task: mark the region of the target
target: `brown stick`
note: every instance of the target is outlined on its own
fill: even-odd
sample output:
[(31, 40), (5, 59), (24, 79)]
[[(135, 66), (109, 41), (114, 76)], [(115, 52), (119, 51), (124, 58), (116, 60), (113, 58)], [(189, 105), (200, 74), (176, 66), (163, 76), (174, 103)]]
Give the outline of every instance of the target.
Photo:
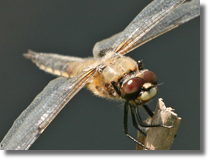
[[(151, 123), (152, 125), (157, 124), (162, 124), (168, 126), (173, 126), (172, 128), (158, 127), (152, 127), (144, 129), (145, 133), (146, 131), (147, 136), (145, 137), (142, 133), (138, 132), (137, 136), (137, 140), (152, 150), (169, 150), (171, 147), (180, 123), (181, 119), (176, 113), (174, 113), (172, 108), (170, 107), (166, 107), (164, 103), (162, 98), (159, 98), (158, 101), (156, 109), (154, 115), (152, 119), (148, 119), (146, 123)], [(138, 150), (143, 150), (144, 148), (140, 147), (142, 146), (137, 145), (136, 148)]]

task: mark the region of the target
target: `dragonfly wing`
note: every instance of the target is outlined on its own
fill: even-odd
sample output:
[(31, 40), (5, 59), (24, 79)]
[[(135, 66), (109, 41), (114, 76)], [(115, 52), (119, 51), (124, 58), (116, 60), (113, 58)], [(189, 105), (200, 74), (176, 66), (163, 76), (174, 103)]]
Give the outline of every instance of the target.
[(160, 22), (170, 13), (181, 4), (186, 0), (155, 0), (151, 3), (140, 12), (134, 19), (125, 29), (114, 44), (113, 47), (115, 53), (124, 54), (134, 46), (136, 42), (144, 36)]
[(184, 3), (179, 6), (173, 11), (165, 18), (152, 29), (146, 34), (141, 38), (133, 44), (133, 46), (126, 50), (124, 50), (123, 54), (125, 54), (144, 44), (153, 39), (183, 24), (196, 17), (200, 15), (200, 1), (198, 0), (192, 0), (188, 2), (186, 2)]
[[(157, 25), (171, 12), (178, 6), (185, 1), (183, 0), (155, 0), (151, 3), (140, 12), (130, 24), (126, 27), (124, 31), (114, 35), (111, 37), (103, 40), (96, 43), (93, 49), (93, 53), (94, 57), (103, 57), (106, 52), (110, 50), (114, 50), (114, 52), (122, 54), (125, 54), (129, 52), (137, 47), (141, 45), (154, 38), (158, 36), (157, 35), (153, 29)], [(148, 33), (151, 36), (147, 36)], [(162, 34), (165, 33), (164, 30)], [(159, 35), (161, 34), (160, 32)]]
[(30, 147), (36, 140), (39, 136), (46, 128), (63, 108), (86, 84), (92, 77), (96, 73), (96, 69), (92, 69), (88, 71), (83, 72), (72, 78), (61, 77), (51, 81), (37, 97), (33, 101), (21, 114), (15, 121), (10, 129), (2, 141), (0, 145), (0, 149), (5, 150), (26, 150), (30, 148)]
[(93, 53), (94, 57), (102, 57), (108, 52), (106, 51), (113, 50), (112, 47), (114, 43), (119, 37), (122, 32), (121, 32), (119, 33), (118, 33), (108, 38), (98, 42), (94, 45), (93, 49)]

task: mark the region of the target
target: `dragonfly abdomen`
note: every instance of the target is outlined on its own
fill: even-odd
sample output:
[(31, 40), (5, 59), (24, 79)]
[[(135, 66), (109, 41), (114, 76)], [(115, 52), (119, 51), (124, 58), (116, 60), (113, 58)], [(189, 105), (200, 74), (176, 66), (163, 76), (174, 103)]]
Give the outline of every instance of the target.
[(45, 71), (51, 74), (59, 76), (69, 77), (69, 73), (68, 75), (67, 70), (69, 63), (70, 63), (74, 61), (77, 61), (77, 63), (83, 60), (81, 58), (71, 57), (71, 60), (68, 56), (64, 56), (55, 54), (51, 54), (39, 53), (29, 50), (28, 53), (24, 54), (24, 57), (32, 60), (40, 69)]
[(24, 54), (24, 57), (30, 59), (42, 70), (44, 70), (44, 71), (54, 75), (68, 77), (73, 77), (81, 72), (86, 69), (91, 68), (90, 66), (96, 67), (99, 63), (102, 63), (100, 61), (96, 62), (96, 60), (92, 58), (82, 58), (67, 56), (55, 54), (52, 54), (40, 53), (29, 50), (28, 53)]

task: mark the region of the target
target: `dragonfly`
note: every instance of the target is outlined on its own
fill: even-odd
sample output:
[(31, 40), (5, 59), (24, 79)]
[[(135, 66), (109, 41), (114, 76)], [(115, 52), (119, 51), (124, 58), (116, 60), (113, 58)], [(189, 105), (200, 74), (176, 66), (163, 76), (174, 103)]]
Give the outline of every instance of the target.
[[(117, 99), (125, 101), (124, 110), (124, 132), (128, 137), (137, 143), (145, 147), (128, 133), (127, 123), (128, 111), (130, 108), (134, 125), (136, 129), (141, 131), (137, 124), (143, 125), (140, 119), (140, 115), (137, 106), (143, 106), (151, 117), (153, 114), (146, 105), (157, 93), (157, 79), (154, 73), (144, 68), (142, 61), (136, 62), (125, 55), (134, 49), (159, 36), (200, 15), (200, 5), (198, 0), (194, 0), (187, 2), (183, 0), (154, 0), (138, 14), (134, 20), (121, 32), (109, 38), (96, 43), (93, 50), (93, 58), (83, 58), (64, 56), (53, 54), (39, 53), (30, 51), (23, 56), (30, 59), (41, 69), (49, 73), (60, 77), (50, 82), (45, 88), (34, 100), (22, 114), (17, 118), (12, 127), (4, 138), (1, 143), (1, 149), (17, 149), (21, 150), (30, 148), (30, 147), (69, 101), (85, 86), (96, 95), (103, 98)], [(161, 125), (149, 127), (171, 127), (160, 124)]]

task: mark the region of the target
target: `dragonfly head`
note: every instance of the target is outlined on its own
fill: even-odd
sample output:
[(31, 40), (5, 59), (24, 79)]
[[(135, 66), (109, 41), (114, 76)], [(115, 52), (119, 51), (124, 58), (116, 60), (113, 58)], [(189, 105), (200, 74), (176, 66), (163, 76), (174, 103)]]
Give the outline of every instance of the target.
[(129, 100), (131, 100), (134, 104), (138, 105), (142, 105), (150, 101), (156, 95), (158, 91), (157, 86), (157, 78), (155, 74), (153, 72), (149, 71), (145, 71), (141, 76), (142, 77), (137, 77), (131, 78), (124, 83), (123, 84), (121, 90), (121, 95), (124, 99)]

